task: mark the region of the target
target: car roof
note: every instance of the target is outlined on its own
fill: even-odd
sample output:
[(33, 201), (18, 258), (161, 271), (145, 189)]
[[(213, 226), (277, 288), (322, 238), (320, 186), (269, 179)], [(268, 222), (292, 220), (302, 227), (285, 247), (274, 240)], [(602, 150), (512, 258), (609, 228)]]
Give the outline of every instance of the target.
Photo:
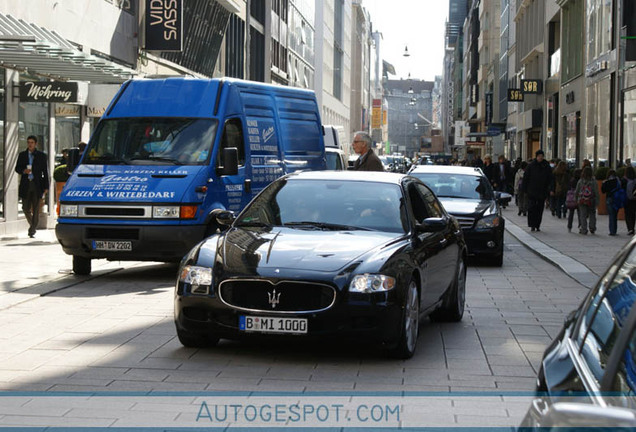
[(411, 170), (409, 174), (426, 173), (434, 173), (457, 174), (480, 176), (483, 176), (483, 172), (480, 168), (472, 167), (457, 166), (439, 165), (418, 165)]
[(377, 183), (387, 183), (400, 185), (405, 177), (409, 177), (407, 175), (403, 174), (373, 171), (303, 171), (290, 174), (284, 177), (288, 179), (309, 180), (324, 180), (361, 181)]

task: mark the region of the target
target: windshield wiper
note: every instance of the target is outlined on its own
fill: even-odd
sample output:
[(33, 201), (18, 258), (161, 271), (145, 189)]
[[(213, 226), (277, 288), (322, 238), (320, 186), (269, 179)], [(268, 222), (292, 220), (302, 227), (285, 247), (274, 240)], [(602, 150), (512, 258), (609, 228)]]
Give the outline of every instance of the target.
[(130, 159), (132, 161), (141, 161), (146, 160), (155, 161), (168, 162), (172, 163), (176, 165), (183, 165), (183, 163), (177, 159), (169, 157), (157, 156), (152, 156), (142, 157), (138, 156)]
[(322, 222), (302, 221), (304, 222), (292, 222), (286, 223), (282, 226), (289, 227), (301, 227), (316, 228), (325, 230), (344, 231), (362, 230), (365, 231), (372, 231), (372, 229), (364, 227), (355, 226), (340, 224), (328, 223)]
[(257, 227), (268, 228), (272, 228), (272, 225), (264, 222), (252, 221), (248, 222), (243, 222), (235, 224), (236, 227)]
[(90, 164), (97, 164), (107, 162), (111, 164), (128, 164), (128, 161), (122, 158), (117, 157), (113, 155), (104, 155), (102, 156), (94, 156), (87, 159), (85, 163)]

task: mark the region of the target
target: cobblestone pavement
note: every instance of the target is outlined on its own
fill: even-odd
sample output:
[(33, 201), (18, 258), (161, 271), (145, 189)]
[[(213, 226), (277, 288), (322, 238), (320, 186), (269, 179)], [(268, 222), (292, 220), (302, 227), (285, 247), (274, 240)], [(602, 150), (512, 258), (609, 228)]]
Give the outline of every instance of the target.
[(567, 315), (580, 301), (588, 290), (528, 250), (512, 238), (508, 237), (505, 266), (501, 268), (471, 267), (468, 274), (467, 313), (460, 324), (423, 323), (417, 355), (409, 361), (388, 360), (381, 352), (364, 346), (351, 347), (334, 344), (306, 346), (290, 342), (272, 345), (223, 341), (216, 349), (185, 349), (176, 339), (172, 318), (172, 295), (175, 266), (137, 263), (127, 264), (125, 269), (115, 269), (102, 275), (5, 309), (0, 316), (0, 359), (3, 365), (0, 375), (0, 390), (97, 391), (263, 390), (309, 391), (323, 390), (428, 391), (533, 390), (540, 355)]

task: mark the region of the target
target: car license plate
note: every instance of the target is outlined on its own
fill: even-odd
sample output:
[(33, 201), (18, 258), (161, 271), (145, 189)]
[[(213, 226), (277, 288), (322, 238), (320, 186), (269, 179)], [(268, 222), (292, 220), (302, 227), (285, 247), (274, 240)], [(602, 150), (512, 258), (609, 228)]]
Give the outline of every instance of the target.
[(92, 250), (116, 251), (132, 251), (132, 241), (98, 241), (94, 240), (92, 243)]
[(308, 320), (303, 318), (290, 318), (268, 317), (246, 316), (240, 316), (239, 325), (239, 330), (247, 332), (272, 333), (295, 334), (306, 334), (308, 329)]

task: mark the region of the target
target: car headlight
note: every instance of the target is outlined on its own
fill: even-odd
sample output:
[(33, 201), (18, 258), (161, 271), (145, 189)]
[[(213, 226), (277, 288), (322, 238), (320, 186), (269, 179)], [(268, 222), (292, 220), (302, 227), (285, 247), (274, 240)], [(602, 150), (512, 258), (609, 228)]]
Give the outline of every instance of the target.
[(383, 275), (377, 275), (365, 274), (363, 275), (358, 275), (353, 278), (350, 285), (349, 291), (359, 293), (369, 293), (389, 291), (395, 287), (396, 283), (395, 278)]
[(178, 219), (180, 216), (180, 206), (153, 206), (153, 218), (161, 218)]
[(500, 217), (497, 215), (492, 215), (483, 218), (479, 220), (478, 221), (475, 227), (475, 229), (479, 230), (483, 230), (495, 228), (499, 226), (501, 221)]
[(207, 267), (193, 266), (188, 265), (188, 266), (183, 267), (180, 273), (180, 282), (190, 285), (190, 292), (193, 294), (197, 294), (208, 295), (212, 282), (212, 269)]
[(59, 216), (62, 217), (78, 217), (78, 205), (61, 204), (60, 207), (60, 212)]

